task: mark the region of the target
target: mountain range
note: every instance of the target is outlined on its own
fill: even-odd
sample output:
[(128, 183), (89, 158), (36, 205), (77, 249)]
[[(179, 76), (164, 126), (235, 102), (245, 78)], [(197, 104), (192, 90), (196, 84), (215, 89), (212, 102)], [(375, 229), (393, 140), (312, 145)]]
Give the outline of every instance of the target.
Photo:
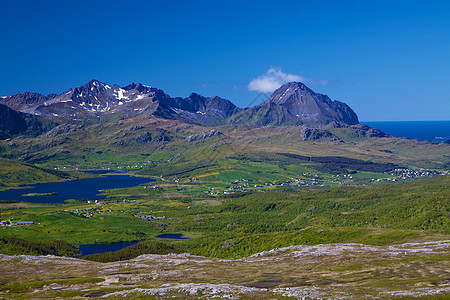
[(348, 105), (338, 101), (332, 101), (328, 96), (316, 93), (302, 83), (290, 82), (275, 90), (269, 99), (253, 107), (239, 108), (230, 101), (219, 97), (206, 97), (193, 93), (185, 98), (169, 96), (161, 89), (134, 83), (121, 87), (92, 80), (86, 84), (59, 94), (42, 95), (33, 93), (24, 93), (0, 98), (0, 156), (11, 160), (54, 167), (67, 166), (93, 167), (102, 164), (108, 165), (151, 161), (162, 166), (175, 165), (194, 170), (204, 165), (220, 165), (233, 157), (238, 159), (243, 155), (256, 155), (259, 162), (262, 154), (287, 153), (304, 156), (336, 156), (382, 163), (401, 163), (406, 166), (421, 167), (445, 167), (449, 165), (448, 153), (449, 145), (445, 143), (435, 144), (393, 137), (379, 130), (359, 123), (357, 115)]
[[(255, 126), (279, 125), (298, 125), (323, 126), (332, 123), (353, 125), (358, 124), (358, 117), (350, 107), (344, 103), (337, 101), (332, 101), (328, 96), (316, 93), (300, 82), (291, 82), (282, 86), (273, 93), (269, 99), (258, 105), (244, 109), (238, 107), (230, 101), (219, 97), (206, 97), (193, 93), (187, 98), (171, 97), (159, 89), (141, 84), (133, 83), (123, 87), (109, 85), (96, 80), (91, 80), (86, 84), (76, 88), (72, 88), (61, 94), (52, 94), (45, 96), (40, 94), (27, 92), (0, 98), (0, 129), (5, 136), (26, 131), (29, 127), (30, 120), (34, 120), (34, 127), (38, 122), (61, 124), (65, 123), (76, 124), (95, 124), (131, 118), (140, 115), (150, 115), (164, 119), (177, 120), (190, 124), (209, 126), (213, 126), (229, 124), (243, 124)], [(44, 131), (46, 126), (39, 126)]]

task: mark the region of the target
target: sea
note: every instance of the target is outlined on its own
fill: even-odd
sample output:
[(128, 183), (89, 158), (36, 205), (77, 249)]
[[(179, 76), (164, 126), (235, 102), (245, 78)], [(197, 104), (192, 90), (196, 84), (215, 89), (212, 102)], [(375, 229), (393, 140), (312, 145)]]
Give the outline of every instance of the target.
[(405, 137), (411, 139), (416, 139), (422, 141), (442, 142), (443, 141), (450, 140), (450, 121), (375, 121), (371, 122), (361, 122), (361, 123), (380, 130), (391, 135), (399, 137)]

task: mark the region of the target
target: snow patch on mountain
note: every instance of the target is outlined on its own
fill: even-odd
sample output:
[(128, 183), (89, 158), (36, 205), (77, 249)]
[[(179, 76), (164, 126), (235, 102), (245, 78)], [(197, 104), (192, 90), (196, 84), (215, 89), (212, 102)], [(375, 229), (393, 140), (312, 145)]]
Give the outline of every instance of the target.
[(126, 92), (126, 91), (120, 88), (114, 93), (117, 93), (116, 98), (117, 99), (119, 100), (124, 99), (128, 99), (128, 97), (124, 96), (124, 92)]

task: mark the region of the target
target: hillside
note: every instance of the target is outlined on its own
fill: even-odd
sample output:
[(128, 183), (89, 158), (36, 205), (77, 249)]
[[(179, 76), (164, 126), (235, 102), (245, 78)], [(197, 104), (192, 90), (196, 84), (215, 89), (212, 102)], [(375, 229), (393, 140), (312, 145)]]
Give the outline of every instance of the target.
[(445, 168), (449, 162), (448, 154), (450, 145), (445, 143), (436, 144), (392, 137), (363, 125), (355, 125), (336, 128), (330, 126), (321, 128), (301, 126), (253, 127), (242, 125), (228, 125), (209, 127), (142, 115), (131, 118), (86, 126), (71, 124), (63, 124), (35, 138), (23, 137), (0, 142), (0, 154), (4, 157), (30, 163), (37, 163), (55, 167), (69, 166), (73, 164), (86, 167), (90, 164), (99, 163), (105, 166), (110, 163), (141, 164), (147, 161), (152, 161), (165, 165), (182, 164), (206, 159), (212, 161), (223, 163), (222, 159), (247, 153), (290, 153), (308, 156), (340, 156), (384, 163), (393, 163), (408, 167), (422, 167)]
[(0, 158), (0, 189), (11, 187), (26, 183), (29, 184), (43, 182), (53, 181), (57, 181), (65, 179), (73, 178), (73, 174), (69, 174), (65, 172), (48, 169), (28, 164), (21, 163), (17, 161), (4, 158)]
[(20, 135), (30, 136), (34, 137), (39, 135), (51, 129), (57, 125), (57, 124), (45, 118), (27, 113), (23, 113), (10, 108), (8, 106), (0, 104), (0, 140), (6, 139)]

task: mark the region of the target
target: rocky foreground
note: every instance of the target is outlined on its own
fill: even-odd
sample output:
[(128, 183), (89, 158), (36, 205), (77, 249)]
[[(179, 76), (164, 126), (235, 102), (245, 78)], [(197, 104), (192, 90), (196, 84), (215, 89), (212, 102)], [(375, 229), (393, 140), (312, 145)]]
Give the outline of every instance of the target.
[(143, 255), (128, 261), (105, 263), (92, 262), (80, 259), (52, 256), (0, 255), (0, 296), (8, 299), (21, 298), (39, 299), (44, 298), (142, 298), (161, 299), (172, 298), (195, 299), (199, 298), (208, 299), (216, 297), (227, 299), (277, 299), (287, 297), (298, 299), (337, 299), (360, 298), (374, 299), (400, 297), (450, 297), (450, 240), (405, 244), (389, 246), (370, 246), (359, 244), (338, 244), (307, 246), (293, 246), (259, 253), (243, 259), (213, 259), (186, 254), (168, 255)]

